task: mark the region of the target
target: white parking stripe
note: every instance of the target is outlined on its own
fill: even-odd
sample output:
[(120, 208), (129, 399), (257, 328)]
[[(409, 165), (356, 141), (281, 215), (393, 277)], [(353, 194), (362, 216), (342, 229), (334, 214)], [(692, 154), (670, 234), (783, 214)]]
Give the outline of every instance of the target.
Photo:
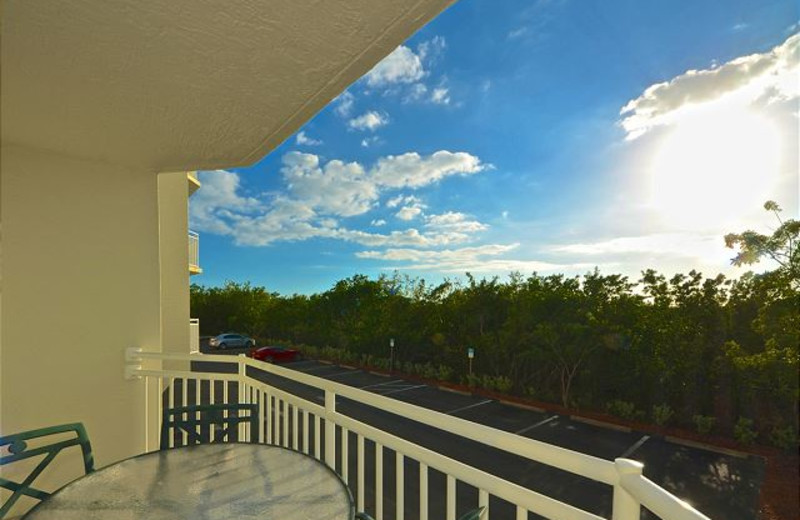
[(643, 435), (639, 440), (621, 455), (620, 454), (619, 458), (625, 458), (631, 455), (645, 443), (650, 437), (649, 435)]
[(408, 387), (392, 390), (391, 391), (380, 394), (381, 395), (387, 395), (401, 392), (413, 389), (422, 388), (428, 386), (423, 384), (423, 385), (410, 386)]
[(334, 377), (342, 375), (349, 374), (359, 373), (359, 371), (357, 370), (348, 370), (344, 371), (332, 374), (326, 374), (321, 377), (327, 378)]
[(552, 421), (558, 417), (558, 415), (555, 415), (529, 426), (515, 432), (516, 434), (520, 435), (537, 427), (545, 424)]
[(393, 381), (384, 382), (363, 386), (364, 387), (359, 387), (360, 389), (364, 389), (376, 387), (380, 386), (389, 385), (394, 383), (403, 382), (403, 380), (395, 380)]
[(469, 409), (484, 405), (493, 401), (492, 399), (487, 399), (487, 400), (476, 403), (466, 406), (459, 408), (446, 412), (444, 413), (448, 414), (452, 414)]

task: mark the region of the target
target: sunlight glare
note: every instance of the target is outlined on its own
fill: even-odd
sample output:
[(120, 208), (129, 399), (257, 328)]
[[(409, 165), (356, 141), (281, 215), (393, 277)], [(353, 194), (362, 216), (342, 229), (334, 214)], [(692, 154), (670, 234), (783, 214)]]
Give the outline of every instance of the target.
[(761, 205), (769, 196), (778, 177), (780, 153), (780, 136), (775, 124), (766, 117), (752, 111), (722, 104), (698, 110), (677, 122), (671, 132), (664, 139), (651, 164), (651, 204), (667, 225), (682, 228), (719, 228), (733, 223), (739, 215)]

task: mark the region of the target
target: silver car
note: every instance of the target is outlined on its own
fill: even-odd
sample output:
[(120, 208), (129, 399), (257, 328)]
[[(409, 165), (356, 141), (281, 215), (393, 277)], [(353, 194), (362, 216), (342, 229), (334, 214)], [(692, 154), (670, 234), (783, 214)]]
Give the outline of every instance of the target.
[(255, 340), (245, 335), (233, 333), (225, 333), (209, 339), (209, 347), (214, 348), (224, 349), (231, 348), (254, 348), (256, 343)]

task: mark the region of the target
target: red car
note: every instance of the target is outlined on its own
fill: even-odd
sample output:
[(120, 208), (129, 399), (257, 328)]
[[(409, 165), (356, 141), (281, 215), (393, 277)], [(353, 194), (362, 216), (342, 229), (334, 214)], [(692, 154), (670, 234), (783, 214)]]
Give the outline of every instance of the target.
[(267, 346), (251, 350), (248, 354), (249, 357), (270, 363), (295, 361), (301, 359), (301, 354), (298, 350), (292, 349), (287, 349), (280, 347)]

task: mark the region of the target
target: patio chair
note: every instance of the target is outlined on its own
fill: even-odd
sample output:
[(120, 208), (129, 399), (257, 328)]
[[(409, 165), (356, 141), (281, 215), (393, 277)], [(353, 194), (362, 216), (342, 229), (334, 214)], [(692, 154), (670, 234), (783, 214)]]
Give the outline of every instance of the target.
[(250, 442), (257, 442), (258, 436), (258, 406), (254, 404), (215, 404), (211, 405), (198, 405), (163, 409), (160, 442), (160, 450), (168, 449), (170, 434), (173, 438), (175, 447), (182, 445), (183, 437), (182, 432), (186, 432), (186, 445), (240, 441), (239, 436), (239, 425), (243, 423), (250, 423)]
[[(485, 506), (482, 506), (469, 512), (458, 519), (460, 520), (480, 520), (485, 510)], [(364, 512), (360, 512), (355, 514), (355, 520), (374, 520), (371, 516)]]
[[(9, 453), (0, 457), (0, 467), (33, 457), (44, 456), (39, 463), (22, 482), (15, 482), (0, 476), (0, 486), (13, 492), (0, 508), (0, 519), (4, 518), (20, 497), (25, 496), (40, 500), (46, 499), (51, 493), (33, 487), (33, 482), (55, 458), (60, 452), (73, 446), (79, 446), (82, 451), (84, 470), (87, 474), (94, 471), (94, 461), (90, 443), (85, 429), (81, 422), (42, 428), (0, 437), (0, 449)], [(75, 433), (75, 437), (55, 441), (49, 444), (28, 448), (28, 441), (50, 436)]]

